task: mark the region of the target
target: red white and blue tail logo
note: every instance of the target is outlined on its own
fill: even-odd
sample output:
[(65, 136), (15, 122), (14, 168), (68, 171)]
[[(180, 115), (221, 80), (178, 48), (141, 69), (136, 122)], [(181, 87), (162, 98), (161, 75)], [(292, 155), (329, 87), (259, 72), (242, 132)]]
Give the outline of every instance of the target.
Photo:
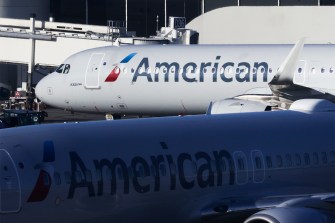
[[(121, 72), (121, 70), (119, 66), (117, 64), (112, 70), (105, 80), (105, 82), (115, 82), (118, 78)], [(125, 64), (129, 62), (137, 53), (132, 53), (128, 55), (123, 59), (121, 60), (120, 64)]]

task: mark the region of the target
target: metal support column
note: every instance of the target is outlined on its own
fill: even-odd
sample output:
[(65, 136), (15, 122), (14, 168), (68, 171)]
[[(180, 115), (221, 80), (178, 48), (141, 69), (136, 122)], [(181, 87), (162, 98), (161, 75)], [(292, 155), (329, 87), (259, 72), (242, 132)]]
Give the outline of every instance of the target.
[(164, 16), (165, 18), (164, 28), (165, 27), (167, 27), (167, 0), (164, 0), (165, 4), (164, 8), (165, 12)]
[(126, 33), (128, 30), (128, 0), (125, 0), (125, 23)]
[(33, 37), (35, 33), (35, 21), (36, 15), (34, 14), (33, 13), (30, 17), (30, 31), (31, 35), (30, 42), (30, 51), (31, 49), (30, 56), (30, 60), (28, 64), (27, 79), (27, 89), (25, 89), (29, 92), (31, 92), (32, 88), (31, 89), (32, 81), (32, 76), (35, 64), (35, 38)]
[(205, 0), (201, 0), (201, 14), (204, 14), (205, 10)]

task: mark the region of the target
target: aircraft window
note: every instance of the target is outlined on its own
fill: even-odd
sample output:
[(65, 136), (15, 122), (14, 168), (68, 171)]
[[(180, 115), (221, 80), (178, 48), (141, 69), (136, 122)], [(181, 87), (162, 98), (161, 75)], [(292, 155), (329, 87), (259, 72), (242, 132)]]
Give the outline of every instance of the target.
[(105, 174), (108, 180), (111, 180), (112, 174), (111, 169), (109, 168), (107, 168), (105, 172)]
[(257, 70), (254, 66), (253, 71), (253, 73), (257, 73)]
[(70, 64), (65, 64), (63, 72), (64, 74), (68, 74), (70, 70)]
[(256, 169), (262, 169), (262, 159), (259, 157), (255, 157), (255, 165)]
[(335, 164), (335, 151), (331, 151), (330, 154), (331, 163), (334, 164)]
[(146, 73), (150, 74), (151, 72), (151, 68), (149, 66), (146, 70)]
[(334, 68), (331, 67), (329, 72), (332, 73), (334, 72)]
[(292, 159), (290, 154), (286, 154), (285, 158), (286, 162), (286, 165), (289, 167), (293, 166), (292, 165)]
[(54, 180), (56, 185), (60, 185), (61, 183), (61, 178), (59, 173), (55, 172), (54, 175)]
[(44, 174), (43, 179), (43, 183), (45, 186), (49, 186), (51, 182), (50, 183), (49, 175), (48, 174)]
[(54, 71), (58, 73), (63, 73), (64, 65), (65, 64), (62, 64)]
[(239, 170), (245, 170), (245, 166), (244, 161), (242, 158), (238, 158), (237, 163), (238, 161), (238, 166)]
[(75, 174), (76, 182), (78, 183), (82, 182), (83, 178), (82, 179), (82, 175), (80, 171), (76, 171)]
[(4, 167), (3, 165), (3, 170), (6, 171), (8, 171), (8, 167), (5, 165)]
[(324, 73), (325, 71), (325, 69), (323, 68), (321, 68), (321, 73)]
[(276, 158), (277, 165), (278, 167), (282, 167), (283, 165), (283, 161), (281, 156), (279, 155), (277, 155)]
[(132, 67), (131, 69), (131, 73), (134, 73), (135, 71)]
[(206, 73), (207, 71), (207, 69), (205, 68), (203, 68), (203, 73)]
[(228, 163), (227, 164), (231, 172), (233, 170), (231, 168), (235, 169), (233, 168), (235, 168), (235, 164), (233, 159), (231, 157), (229, 160), (228, 158)]
[(311, 70), (312, 74), (315, 74), (316, 72), (316, 68), (312, 68)]
[(24, 169), (24, 165), (21, 161), (19, 164), (18, 162), (18, 165), (20, 169)]
[(65, 179), (66, 184), (70, 184), (71, 182), (71, 176), (69, 172), (66, 172), (64, 173)]
[(227, 70), (228, 75), (229, 74), (233, 74), (233, 70), (232, 67), (229, 67)]
[(101, 170), (96, 169), (98, 170), (96, 170), (96, 175), (97, 181), (101, 181), (102, 179), (102, 174)]
[(167, 174), (166, 168), (164, 164), (160, 163), (159, 167), (161, 175), (164, 176), (168, 175)]
[(267, 166), (269, 169), (272, 168), (272, 160), (270, 156), (266, 156), (266, 160)]
[(236, 68), (236, 73), (240, 73), (241, 69), (240, 71), (240, 68)]
[(137, 173), (137, 176), (142, 177), (146, 176), (145, 175), (144, 168), (143, 166), (139, 166)]
[(319, 153), (316, 152), (312, 153), (312, 157), (313, 163), (314, 165), (318, 165), (319, 163), (319, 159), (318, 154)]
[(214, 74), (216, 72), (216, 68), (212, 68), (212, 73)]
[(216, 162), (213, 160), (212, 159), (210, 163), (211, 166), (211, 170), (214, 172), (218, 171), (216, 169)]
[(183, 72), (183, 68), (180, 68), (179, 70), (179, 74), (182, 74)]
[(156, 177), (157, 176), (157, 172), (154, 165), (151, 165), (150, 168), (150, 172), (151, 176)]
[(85, 173), (85, 178), (87, 182), (92, 182), (92, 174), (90, 170), (86, 170)]
[(224, 68), (222, 66), (220, 69), (220, 74), (223, 74), (224, 72)]
[(169, 164), (170, 171), (172, 175), (175, 175), (176, 173), (176, 165), (174, 163), (170, 163), (172, 164)]
[(265, 70), (263, 66), (261, 69), (261, 74), (264, 74)]
[(310, 157), (308, 153), (305, 153), (304, 156), (305, 165), (310, 165)]
[(123, 173), (121, 167), (118, 167), (117, 170), (118, 179), (121, 180), (125, 179), (124, 178)]
[(192, 69), (193, 68), (189, 67), (186, 69), (186, 73), (191, 73)]
[(297, 166), (301, 166), (301, 156), (299, 154), (295, 154), (295, 158), (293, 159), (295, 159), (295, 163)]
[(131, 179), (134, 175), (133, 176), (133, 171), (131, 167), (129, 167), (128, 170), (128, 174)]
[(142, 68), (139, 68), (139, 73), (141, 74), (145, 72), (145, 68), (144, 67), (140, 67)]
[(108, 63), (104, 62), (103, 65), (104, 66)]
[(269, 73), (272, 73), (273, 72), (272, 68), (269, 68)]
[(195, 174), (196, 176), (197, 172), (197, 166), (195, 162), (192, 162), (192, 170), (193, 174)]
[(298, 68), (298, 73), (302, 73), (302, 68)]
[(165, 66), (163, 69), (163, 73), (166, 74), (167, 72), (167, 68)]
[(321, 159), (323, 164), (327, 164), (328, 162), (327, 157), (327, 153), (325, 152), (321, 152)]
[(226, 164), (224, 160), (220, 160), (219, 163), (219, 170), (221, 170), (221, 172), (225, 172), (226, 170)]
[(123, 69), (123, 73), (127, 74), (127, 68), (125, 66)]
[(158, 74), (159, 72), (159, 68), (157, 66), (155, 69), (155, 74)]

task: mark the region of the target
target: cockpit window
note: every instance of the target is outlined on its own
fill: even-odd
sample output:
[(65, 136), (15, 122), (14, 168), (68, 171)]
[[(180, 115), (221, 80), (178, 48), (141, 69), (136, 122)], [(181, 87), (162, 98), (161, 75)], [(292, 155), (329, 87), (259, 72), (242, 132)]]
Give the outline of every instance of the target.
[(70, 70), (70, 64), (61, 64), (56, 70), (55, 72), (59, 73), (68, 74)]
[(70, 70), (70, 64), (65, 64), (63, 72), (64, 74), (68, 74)]
[(61, 64), (56, 70), (55, 72), (59, 73), (63, 73), (64, 65), (65, 64)]

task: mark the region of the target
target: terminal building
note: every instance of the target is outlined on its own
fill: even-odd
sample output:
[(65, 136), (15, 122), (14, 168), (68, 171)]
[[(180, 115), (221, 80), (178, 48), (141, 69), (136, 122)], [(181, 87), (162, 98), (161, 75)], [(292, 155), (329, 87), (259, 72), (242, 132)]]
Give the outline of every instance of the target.
[[(18, 90), (27, 90), (27, 85), (34, 84), (54, 67), (61, 63), (65, 58), (74, 53), (89, 48), (114, 44), (108, 37), (116, 30), (110, 28), (106, 21), (124, 21), (125, 33), (143, 37), (154, 36), (158, 30), (168, 25), (168, 17), (173, 16), (186, 18), (187, 28), (198, 32), (198, 44), (267, 44), (292, 44), (302, 37), (308, 37), (307, 42), (314, 43), (331, 44), (335, 43), (335, 35), (333, 15), (335, 14), (335, 0), (29, 0), (0, 0), (0, 95), (3, 89)], [(32, 13), (36, 15), (32, 26)], [(32, 78), (30, 81), (27, 74), (32, 74)]]

